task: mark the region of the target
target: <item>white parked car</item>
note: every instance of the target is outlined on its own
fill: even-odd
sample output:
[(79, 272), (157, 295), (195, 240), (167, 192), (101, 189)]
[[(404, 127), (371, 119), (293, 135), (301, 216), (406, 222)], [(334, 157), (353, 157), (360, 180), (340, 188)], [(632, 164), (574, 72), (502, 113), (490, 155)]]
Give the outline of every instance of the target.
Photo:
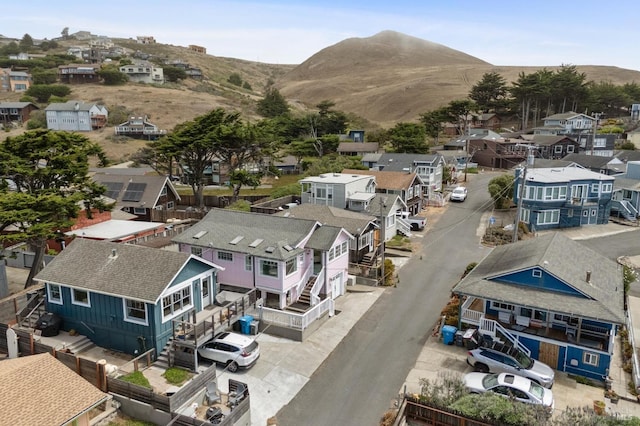
[(473, 393), (482, 393), (490, 391), (502, 396), (511, 398), (524, 403), (542, 405), (551, 413), (554, 407), (554, 400), (552, 391), (524, 377), (508, 373), (492, 374), (473, 372), (465, 375), (464, 380), (466, 388)]
[(234, 372), (241, 368), (248, 368), (255, 364), (260, 355), (259, 346), (255, 340), (241, 334), (229, 332), (224, 332), (215, 336), (214, 338), (198, 348), (198, 352), (199, 356), (225, 366), (230, 372)]
[(452, 192), (450, 198), (451, 201), (455, 201), (464, 202), (467, 196), (467, 191), (466, 187), (458, 186)]

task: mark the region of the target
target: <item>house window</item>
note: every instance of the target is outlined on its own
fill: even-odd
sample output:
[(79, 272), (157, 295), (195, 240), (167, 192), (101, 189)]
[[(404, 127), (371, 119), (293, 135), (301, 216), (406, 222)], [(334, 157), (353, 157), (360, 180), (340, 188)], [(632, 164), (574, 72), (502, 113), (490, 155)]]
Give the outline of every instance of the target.
[(540, 321), (546, 322), (547, 318), (547, 314), (545, 311), (535, 310), (534, 312), (534, 316), (533, 318)]
[(253, 257), (249, 255), (246, 255), (245, 258), (245, 271), (252, 271), (253, 267)]
[(588, 184), (582, 184), (578, 185), (573, 185), (571, 188), (571, 197), (575, 199), (579, 199), (586, 198), (586, 196), (588, 192)]
[(555, 224), (559, 223), (559, 217), (560, 209), (554, 210), (548, 210), (539, 212), (537, 219), (537, 224), (541, 225), (548, 224)]
[(562, 145), (557, 145), (554, 147), (554, 151), (557, 155), (558, 154), (562, 153)]
[(587, 352), (583, 352), (583, 362), (584, 364), (597, 367), (599, 363), (599, 355), (594, 353)]
[(191, 286), (186, 286), (162, 298), (162, 307), (164, 320), (172, 318), (193, 307), (191, 295)]
[(608, 193), (612, 192), (612, 183), (602, 183), (601, 186), (601, 192), (604, 193)]
[(61, 291), (61, 287), (59, 285), (53, 284), (49, 284), (47, 285), (48, 293), (48, 301), (52, 303), (61, 304), (63, 304)]
[(217, 254), (217, 259), (219, 260), (231, 262), (233, 261), (233, 253), (229, 252), (222, 251), (218, 251)]
[(128, 299), (123, 299), (124, 309), (124, 320), (130, 322), (146, 325), (148, 325), (147, 314), (147, 307), (146, 303), (140, 301)]
[(532, 272), (532, 276), (538, 278), (542, 277), (542, 271), (541, 271), (538, 269), (534, 269)]
[(286, 261), (286, 274), (287, 276), (292, 274), (297, 271), (297, 263), (296, 258), (294, 258)]
[(329, 250), (328, 259), (329, 261), (333, 261), (335, 257), (335, 252), (334, 248), (332, 248)]
[(567, 153), (574, 153), (575, 146), (573, 145), (567, 145)]
[(89, 295), (88, 291), (79, 289), (72, 289), (72, 302), (73, 304), (87, 307), (90, 307), (90, 302)]
[(532, 310), (528, 308), (520, 308), (520, 315), (524, 317), (531, 318), (532, 314)]
[(194, 256), (202, 257), (203, 252), (201, 247), (199, 247), (191, 246), (191, 254), (196, 255)]
[(138, 207), (134, 207), (134, 214), (138, 215), (142, 215), (146, 214), (146, 209), (144, 208)]
[(261, 274), (265, 276), (274, 277), (278, 277), (278, 263), (274, 261), (262, 260), (260, 262), (261, 270)]
[(595, 183), (591, 185), (591, 189), (592, 193), (597, 194), (599, 194), (600, 187), (600, 183)]
[(346, 254), (348, 251), (348, 241), (346, 241), (341, 244), (342, 251), (342, 255)]
[(530, 210), (528, 209), (522, 209), (520, 213), (520, 221), (525, 223), (529, 223), (530, 221)]
[(167, 203), (167, 209), (170, 210), (174, 209), (175, 204), (174, 201), (170, 201), (168, 202)]
[(514, 306), (511, 304), (510, 304), (499, 302), (492, 301), (491, 304), (493, 309), (502, 310), (512, 311), (514, 310)]
[(167, 194), (167, 190), (166, 186), (164, 187), (163, 187), (161, 191), (160, 196), (166, 196)]

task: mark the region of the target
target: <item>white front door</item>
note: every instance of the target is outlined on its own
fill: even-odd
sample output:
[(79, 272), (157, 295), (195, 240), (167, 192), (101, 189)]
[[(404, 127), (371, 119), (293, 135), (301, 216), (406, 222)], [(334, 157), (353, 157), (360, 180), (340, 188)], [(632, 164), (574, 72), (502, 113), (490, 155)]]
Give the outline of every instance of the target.
[(330, 282), (332, 291), (332, 298), (334, 299), (343, 294), (344, 293), (343, 284), (343, 274), (342, 272), (338, 274), (331, 278)]
[(201, 294), (202, 296), (202, 307), (203, 309), (211, 304), (211, 281), (210, 277), (207, 277), (202, 279), (202, 284), (201, 282), (202, 288)]

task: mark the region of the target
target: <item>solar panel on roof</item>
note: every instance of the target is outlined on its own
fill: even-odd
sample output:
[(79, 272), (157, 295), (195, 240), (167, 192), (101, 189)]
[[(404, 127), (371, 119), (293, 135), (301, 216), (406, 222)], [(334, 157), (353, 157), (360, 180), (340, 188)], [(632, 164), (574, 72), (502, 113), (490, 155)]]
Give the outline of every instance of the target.
[(121, 201), (129, 201), (136, 202), (140, 201), (144, 193), (147, 183), (140, 183), (132, 182), (129, 183), (123, 196)]
[(105, 182), (101, 184), (107, 188), (105, 192), (105, 196), (115, 200), (116, 199), (117, 199), (120, 192), (123, 186), (123, 182)]

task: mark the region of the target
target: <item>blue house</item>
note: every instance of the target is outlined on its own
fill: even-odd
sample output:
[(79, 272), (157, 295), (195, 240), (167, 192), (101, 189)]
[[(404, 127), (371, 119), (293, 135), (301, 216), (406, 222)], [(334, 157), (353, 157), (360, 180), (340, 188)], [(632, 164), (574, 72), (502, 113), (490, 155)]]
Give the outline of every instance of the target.
[[(528, 225), (531, 231), (537, 231), (558, 228), (577, 227), (586, 225), (603, 224), (608, 223), (611, 208), (614, 177), (594, 172), (578, 167), (559, 167), (555, 168), (527, 168), (524, 174), (522, 168), (516, 169), (516, 175), (514, 185), (514, 201), (518, 203), (522, 195), (522, 200), (519, 220)], [(522, 184), (522, 175), (526, 176), (523, 188)]]
[(45, 302), (47, 311), (59, 315), (62, 319), (62, 328), (67, 331), (73, 329), (89, 338), (95, 345), (130, 354), (141, 353), (152, 348), (156, 348), (156, 356), (161, 353), (173, 332), (173, 320), (188, 320), (189, 316), (214, 303), (214, 298), (217, 293), (216, 275), (218, 270), (224, 269), (210, 262), (190, 254), (124, 244), (77, 238), (36, 276), (36, 280), (44, 283), (46, 288)]
[(461, 297), (460, 316), (461, 327), (478, 328), (482, 334), (515, 346), (555, 369), (569, 373), (600, 380), (607, 374), (614, 348), (614, 339), (617, 328), (625, 323), (623, 279), (622, 266), (560, 233), (555, 232), (531, 239), (497, 247), (454, 287), (453, 292)]

